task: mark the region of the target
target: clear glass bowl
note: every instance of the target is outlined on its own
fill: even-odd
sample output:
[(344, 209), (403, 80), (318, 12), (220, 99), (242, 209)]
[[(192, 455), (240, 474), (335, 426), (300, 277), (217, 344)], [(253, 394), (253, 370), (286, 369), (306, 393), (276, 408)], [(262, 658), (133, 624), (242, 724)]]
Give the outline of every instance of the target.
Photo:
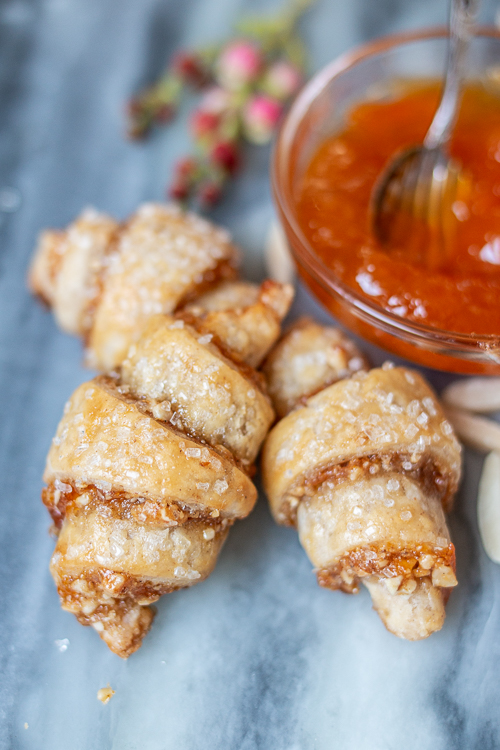
[[(357, 102), (384, 97), (398, 79), (442, 78), (446, 57), (447, 29), (432, 29), (383, 38), (341, 56), (315, 75), (297, 97), (281, 128), (274, 151), (272, 170), (273, 191), (278, 212), (302, 277), (315, 295), (334, 316), (353, 331), (391, 352), (429, 367), (463, 373), (500, 373), (500, 336), (467, 334), (444, 330), (406, 320), (371, 302), (341, 281), (320, 259), (302, 231), (296, 218), (295, 203), (303, 174), (317, 148), (324, 139), (342, 126), (346, 112)], [(494, 29), (480, 28), (472, 42), (467, 75), (474, 80), (488, 79), (500, 81), (500, 33)]]

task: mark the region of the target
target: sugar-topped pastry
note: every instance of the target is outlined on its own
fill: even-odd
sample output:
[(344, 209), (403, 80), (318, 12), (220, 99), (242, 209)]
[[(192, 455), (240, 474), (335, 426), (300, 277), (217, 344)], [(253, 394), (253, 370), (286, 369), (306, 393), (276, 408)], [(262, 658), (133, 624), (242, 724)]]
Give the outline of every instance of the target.
[[(102, 375), (80, 386), (69, 400), (48, 455), (44, 478), (47, 485), (42, 496), (60, 533), (50, 566), (64, 609), (74, 613), (82, 624), (93, 626), (114, 652), (125, 658), (138, 648), (154, 617), (150, 605), (163, 594), (200, 582), (210, 574), (231, 525), (251, 511), (258, 495), (251, 479), (254, 461), (275, 415), (261, 375), (233, 354), (229, 340), (210, 332), (205, 322), (190, 314), (152, 316), (145, 324), (141, 337), (132, 345), (118, 375)], [(252, 291), (251, 299), (244, 298), (240, 313), (246, 327), (245, 312), (256, 298)], [(261, 350), (256, 332), (252, 355)], [(236, 325), (238, 316), (236, 312), (231, 322)]]
[[(433, 391), (420, 374), (402, 367), (385, 366), (368, 372), (360, 371), (331, 385), (331, 370), (322, 389), (316, 381), (315, 394), (307, 398), (310, 379), (300, 406), (299, 384), (276, 403), (296, 407), (274, 427), (267, 438), (262, 453), (263, 481), (276, 522), (297, 527), (302, 544), (314, 566), (320, 586), (356, 593), (361, 582), (368, 588), (375, 608), (388, 629), (400, 637), (416, 641), (441, 628), (445, 617), (444, 605), (451, 588), (456, 585), (455, 553), (443, 512), (450, 507), (459, 482), (461, 467), (460, 447)], [(267, 371), (271, 393), (277, 393), (284, 371), (291, 380), (298, 370), (289, 360), (290, 352), (285, 345), (276, 355)]]
[(265, 364), (264, 369), (270, 393), (278, 416), (283, 417), (305, 399), (328, 385), (351, 375), (355, 372), (368, 369), (367, 360), (354, 343), (338, 328), (319, 324), (307, 317), (302, 317), (292, 325), (272, 351)]
[(82, 337), (85, 341), (88, 364), (100, 370), (109, 371), (120, 364), (132, 343), (137, 339), (147, 319), (157, 313), (172, 313), (182, 304), (222, 280), (235, 278), (238, 254), (226, 231), (193, 214), (171, 205), (143, 204), (129, 220), (121, 224), (95, 210), (87, 210), (64, 231), (47, 231), (42, 234), (29, 274), (30, 287), (53, 309), (58, 322), (64, 330)]

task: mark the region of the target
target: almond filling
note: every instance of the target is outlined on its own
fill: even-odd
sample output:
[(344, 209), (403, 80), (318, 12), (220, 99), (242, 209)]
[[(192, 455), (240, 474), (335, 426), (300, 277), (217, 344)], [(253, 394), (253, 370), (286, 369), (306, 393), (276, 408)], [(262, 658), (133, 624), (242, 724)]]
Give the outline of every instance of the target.
[(450, 543), (447, 547), (434, 547), (428, 544), (421, 544), (414, 548), (397, 550), (380, 547), (369, 546), (352, 550), (341, 557), (337, 564), (327, 569), (316, 570), (319, 585), (334, 590), (340, 589), (346, 593), (358, 593), (360, 580), (367, 576), (376, 575), (385, 581), (390, 593), (411, 593), (416, 587), (416, 582), (425, 577), (430, 576), (434, 586), (446, 588), (455, 586), (457, 582), (455, 575), (456, 566), (454, 545)]
[(90, 511), (99, 506), (105, 505), (108, 512), (118, 519), (134, 520), (140, 523), (154, 524), (164, 528), (186, 524), (190, 521), (201, 520), (212, 527), (217, 531), (230, 525), (231, 519), (221, 519), (218, 511), (182, 506), (177, 500), (167, 504), (147, 498), (131, 496), (124, 492), (111, 491), (105, 492), (93, 485), (76, 486), (70, 481), (55, 481), (42, 490), (42, 500), (53, 520), (56, 530), (60, 529), (67, 512), (74, 506), (81, 512), (82, 509)]
[(138, 605), (146, 606), (158, 600), (162, 595), (184, 587), (183, 585), (175, 586), (167, 586), (163, 584), (158, 584), (104, 568), (88, 569), (79, 575), (63, 575), (57, 577), (57, 588), (64, 609), (76, 615), (82, 624), (89, 625), (116, 606), (132, 608)]
[(299, 479), (288, 491), (283, 500), (280, 512), (284, 525), (296, 526), (297, 508), (300, 503), (315, 495), (319, 487), (326, 481), (337, 483), (360, 480), (367, 473), (373, 476), (381, 476), (388, 473), (399, 473), (405, 475), (419, 484), (425, 493), (437, 495), (446, 511), (450, 509), (450, 505), (456, 489), (455, 483), (450, 477), (443, 474), (433, 461), (432, 457), (424, 455), (415, 461), (413, 456), (407, 453), (393, 453), (385, 455), (374, 455), (351, 459), (345, 462), (318, 468)]

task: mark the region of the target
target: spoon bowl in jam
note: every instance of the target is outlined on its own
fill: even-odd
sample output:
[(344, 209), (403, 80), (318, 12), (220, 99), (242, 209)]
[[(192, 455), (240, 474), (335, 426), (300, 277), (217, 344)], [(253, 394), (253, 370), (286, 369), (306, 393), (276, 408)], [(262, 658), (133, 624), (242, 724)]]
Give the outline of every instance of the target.
[(372, 214), (373, 230), (380, 244), (388, 248), (406, 248), (416, 262), (420, 261), (429, 268), (433, 270), (446, 263), (449, 245), (454, 239), (448, 228), (453, 225), (452, 206), (456, 200), (460, 178), (460, 164), (449, 155), (449, 142), (457, 118), (461, 97), (467, 54), (479, 0), (451, 0), (450, 13), (450, 33), (445, 84), (439, 105), (422, 145), (403, 149), (392, 161), (375, 184), (372, 200)]

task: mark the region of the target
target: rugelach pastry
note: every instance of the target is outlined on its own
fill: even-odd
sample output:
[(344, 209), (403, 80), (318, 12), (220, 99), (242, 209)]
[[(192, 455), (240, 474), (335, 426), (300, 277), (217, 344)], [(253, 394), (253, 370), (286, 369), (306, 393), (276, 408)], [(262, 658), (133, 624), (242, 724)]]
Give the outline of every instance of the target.
[(276, 345), (264, 364), (263, 371), (266, 377), (269, 393), (278, 416), (282, 418), (298, 405), (305, 403), (306, 399), (327, 386), (360, 370), (367, 370), (369, 366), (368, 361), (355, 344), (337, 328), (318, 324), (310, 318), (303, 317), (296, 321)]
[(53, 518), (58, 538), (50, 566), (64, 609), (74, 613), (82, 624), (92, 625), (113, 651), (125, 658), (139, 647), (155, 615), (149, 605), (163, 594), (199, 582), (210, 574), (232, 522), (252, 511), (257, 494), (251, 478), (257, 453), (275, 417), (262, 375), (255, 371), (279, 337), (281, 321), (290, 307), (294, 289), (268, 280), (259, 286), (237, 280), (237, 253), (226, 233), (198, 217), (170, 206), (145, 205), (125, 225), (89, 210), (64, 232), (44, 233), (30, 272), (31, 287), (50, 305), (63, 329), (84, 337), (89, 364), (108, 372), (80, 386), (68, 401), (47, 459), (42, 497)]
[(64, 231), (47, 231), (42, 234), (29, 271), (29, 286), (53, 310), (57, 321), (65, 331), (82, 337), (85, 343), (87, 365), (102, 371), (111, 371), (123, 361), (131, 344), (138, 339), (146, 322), (152, 315), (160, 313), (170, 314), (221, 281), (237, 278), (238, 253), (227, 232), (192, 213), (188, 213), (173, 205), (145, 204), (123, 225), (92, 209), (86, 211)]
[(262, 450), (263, 481), (274, 518), (280, 524), (297, 526), (300, 540), (316, 570), (318, 581), (322, 586), (355, 594), (362, 582), (370, 592), (374, 606), (387, 628), (399, 637), (417, 641), (442, 627), (445, 616), (444, 606), (451, 588), (457, 584), (455, 573), (455, 553), (443, 512), (450, 509), (460, 478), (461, 456), (459, 445), (433, 391), (417, 372), (389, 365), (366, 372), (362, 370), (336, 383), (332, 367), (323, 366), (324, 387), (299, 364), (327, 350), (333, 335), (346, 353), (338, 375), (346, 374), (346, 363), (358, 357), (345, 337), (326, 328), (313, 339), (307, 325), (302, 322), (288, 333), (270, 356), (266, 365), (269, 388), (282, 414), (286, 406), (290, 411), (271, 431)]
[[(200, 300), (199, 317), (191, 310), (176, 316), (158, 315), (147, 320), (141, 338), (132, 346), (118, 374), (102, 375), (80, 386), (68, 401), (47, 459), (43, 499), (60, 533), (50, 566), (64, 609), (74, 613), (82, 624), (92, 625), (113, 651), (125, 658), (138, 648), (154, 617), (150, 605), (163, 594), (195, 584), (210, 575), (232, 522), (251, 512), (258, 494), (251, 480), (256, 456), (275, 416), (261, 375), (234, 354), (229, 344), (240, 343), (246, 360), (259, 363), (271, 343), (268, 331), (261, 341), (256, 330), (250, 338), (249, 310), (262, 304), (264, 318), (269, 300), (284, 313), (291, 301), (292, 289), (268, 281), (259, 289), (244, 286), (220, 289), (217, 305), (213, 298)], [(238, 309), (244, 335), (238, 340)], [(223, 337), (223, 322), (228, 323), (228, 337)], [(231, 315), (226, 315), (228, 303), (234, 304)]]

